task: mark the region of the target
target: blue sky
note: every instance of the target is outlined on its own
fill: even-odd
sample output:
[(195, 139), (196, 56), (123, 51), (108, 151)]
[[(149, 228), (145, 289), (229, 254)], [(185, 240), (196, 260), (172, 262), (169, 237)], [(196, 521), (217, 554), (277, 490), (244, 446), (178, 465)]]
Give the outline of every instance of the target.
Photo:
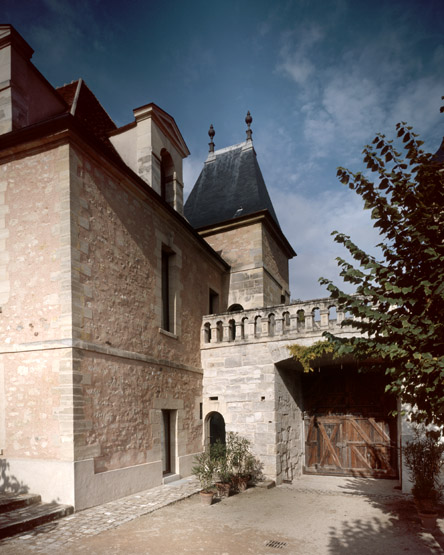
[(334, 229), (350, 234), (359, 245), (369, 251), (378, 239), (359, 198), (335, 180), (337, 165), (360, 171), (362, 147), (379, 131), (393, 137), (396, 121), (408, 121), (421, 135), (428, 150), (436, 151), (444, 134), (444, 119), (438, 112), (444, 92), (444, 0), (376, 0), (372, 2), (357, 0), (246, 0), (217, 2), (166, 0), (132, 0), (124, 3), (113, 0), (2, 0), (3, 23), (12, 23), (35, 50), (33, 62), (55, 87), (82, 77), (118, 126), (133, 121), (132, 109), (153, 101), (174, 117), (192, 154), (184, 163), (185, 191), (190, 192), (208, 152), (208, 125), (214, 124), (216, 149), (245, 140), (245, 116), (248, 109), (253, 117), (253, 139), (259, 162), (284, 233), (299, 255), (290, 264), (292, 298), (306, 299), (326, 296), (316, 280), (321, 276), (337, 279), (335, 256), (346, 254), (329, 236)]

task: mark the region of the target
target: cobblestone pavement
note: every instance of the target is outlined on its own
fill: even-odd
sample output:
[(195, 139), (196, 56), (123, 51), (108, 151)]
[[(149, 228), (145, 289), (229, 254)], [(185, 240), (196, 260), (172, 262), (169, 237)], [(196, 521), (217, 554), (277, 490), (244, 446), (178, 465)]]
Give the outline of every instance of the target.
[(28, 552), (43, 553), (62, 552), (64, 548), (85, 537), (90, 537), (119, 526), (130, 521), (197, 493), (200, 489), (199, 482), (193, 477), (177, 481), (145, 491), (114, 501), (76, 513), (63, 519), (40, 526), (31, 531), (0, 541), (0, 552), (17, 553)]

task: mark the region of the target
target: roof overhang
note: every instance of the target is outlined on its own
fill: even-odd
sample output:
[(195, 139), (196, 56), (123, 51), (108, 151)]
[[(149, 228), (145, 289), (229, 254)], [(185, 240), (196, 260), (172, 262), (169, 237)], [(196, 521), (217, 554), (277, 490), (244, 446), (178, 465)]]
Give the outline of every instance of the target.
[(151, 103), (135, 109), (133, 111), (136, 122), (151, 118), (160, 129), (173, 144), (183, 157), (184, 158), (190, 155), (190, 152), (175, 121), (173, 117), (159, 107), (155, 103)]

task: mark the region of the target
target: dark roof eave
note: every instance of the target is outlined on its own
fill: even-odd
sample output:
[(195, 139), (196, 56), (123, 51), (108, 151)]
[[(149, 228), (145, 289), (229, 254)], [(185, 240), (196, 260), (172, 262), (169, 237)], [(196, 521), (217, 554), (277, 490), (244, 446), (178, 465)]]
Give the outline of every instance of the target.
[[(194, 236), (198, 242), (225, 270), (229, 270), (230, 266), (200, 235), (185, 218), (181, 215), (163, 199), (139, 176), (125, 164), (116, 151), (106, 148), (102, 142), (94, 136), (69, 113), (64, 113), (47, 120), (16, 130), (0, 135), (0, 161), (3, 156), (2, 151), (14, 148), (26, 143), (40, 140), (51, 135), (61, 134), (65, 132), (71, 132), (103, 157), (117, 169), (124, 174), (140, 189), (158, 203), (181, 225)], [(11, 156), (12, 152), (5, 155)]]
[(293, 248), (276, 222), (267, 209), (264, 209), (253, 213), (241, 216), (213, 224), (196, 228), (196, 230), (203, 236), (211, 235), (217, 233), (222, 230), (226, 230), (231, 228), (242, 227), (254, 222), (255, 220), (264, 222), (281, 245), (289, 258), (290, 259), (297, 255)]

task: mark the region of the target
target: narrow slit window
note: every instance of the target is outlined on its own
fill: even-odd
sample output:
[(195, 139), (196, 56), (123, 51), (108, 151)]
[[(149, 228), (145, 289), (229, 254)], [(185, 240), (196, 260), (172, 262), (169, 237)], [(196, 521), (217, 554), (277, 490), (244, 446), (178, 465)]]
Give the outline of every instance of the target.
[(171, 262), (172, 254), (162, 249), (162, 259), (161, 263), (162, 269), (162, 318), (161, 327), (166, 331), (172, 332), (173, 330), (171, 312), (172, 307), (170, 285), (171, 287)]

